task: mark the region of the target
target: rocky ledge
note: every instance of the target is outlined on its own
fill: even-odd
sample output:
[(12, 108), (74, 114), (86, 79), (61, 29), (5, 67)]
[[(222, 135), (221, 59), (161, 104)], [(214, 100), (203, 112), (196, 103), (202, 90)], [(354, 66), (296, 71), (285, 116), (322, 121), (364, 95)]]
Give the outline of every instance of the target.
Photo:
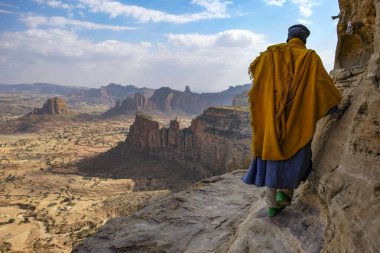
[(245, 171), (237, 171), (214, 177), (201, 181), (187, 190), (156, 200), (131, 216), (127, 217), (118, 217), (107, 222), (95, 235), (76, 247), (72, 252), (76, 253), (95, 252), (99, 253), (132, 252), (148, 252), (152, 253), (165, 252), (281, 252), (319, 252), (323, 246), (323, 224), (319, 216), (319, 211), (306, 203), (299, 201), (273, 219), (266, 217), (266, 211), (262, 188), (245, 185), (240, 179)]

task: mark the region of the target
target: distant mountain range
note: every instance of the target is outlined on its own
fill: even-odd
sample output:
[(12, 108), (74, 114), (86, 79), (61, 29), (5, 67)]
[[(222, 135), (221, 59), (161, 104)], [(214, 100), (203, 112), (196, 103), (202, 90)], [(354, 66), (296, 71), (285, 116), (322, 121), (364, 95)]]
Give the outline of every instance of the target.
[(165, 87), (160, 88), (154, 91), (154, 93), (150, 98), (138, 93), (135, 94), (134, 97), (128, 97), (122, 101), (118, 100), (114, 106), (103, 115), (107, 117), (119, 115), (126, 115), (133, 114), (137, 111), (147, 114), (153, 114), (157, 112), (162, 112), (169, 115), (197, 115), (201, 113), (210, 106), (231, 106), (235, 97), (245, 93), (249, 90), (251, 84), (247, 84), (233, 87), (231, 85), (230, 88), (224, 91), (217, 93), (193, 93), (187, 85), (184, 92)]
[(103, 115), (105, 116), (126, 115), (134, 114), (138, 111), (143, 112), (162, 112), (168, 115), (196, 115), (202, 113), (203, 110), (211, 106), (219, 106), (232, 105), (232, 101), (235, 96), (249, 90), (251, 84), (231, 86), (226, 90), (214, 93), (193, 93), (187, 85), (185, 91), (180, 91), (165, 87), (154, 90), (149, 88), (139, 88), (133, 85), (122, 85), (113, 83), (97, 88), (90, 88), (66, 86), (44, 83), (35, 83), (31, 84), (0, 84), (0, 93), (29, 93), (59, 96), (63, 97), (67, 102), (69, 107), (78, 107), (84, 103), (90, 105), (102, 104), (110, 106), (115, 105)]
[(69, 86), (64, 86), (55, 84), (43, 83), (34, 83), (32, 84), (0, 84), (0, 92), (31, 93), (51, 94), (65, 97), (67, 99), (72, 98), (88, 100), (95, 103), (108, 103), (112, 104), (120, 99), (124, 99), (129, 96), (133, 96), (135, 93), (139, 93), (145, 96), (149, 97), (153, 94), (154, 90), (145, 87), (139, 88), (133, 85), (128, 85), (124, 86), (119, 84), (111, 83), (106, 86), (102, 86), (99, 88), (89, 88)]

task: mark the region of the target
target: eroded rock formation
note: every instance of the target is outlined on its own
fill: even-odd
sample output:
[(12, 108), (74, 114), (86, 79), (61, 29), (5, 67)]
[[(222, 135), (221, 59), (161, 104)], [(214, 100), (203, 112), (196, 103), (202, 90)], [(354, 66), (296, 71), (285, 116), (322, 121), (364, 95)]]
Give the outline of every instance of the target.
[(118, 100), (116, 101), (115, 106), (103, 114), (106, 117), (117, 115), (132, 115), (136, 113), (137, 112), (142, 112), (140, 111), (148, 112), (153, 111), (155, 107), (151, 100), (147, 99), (144, 95), (137, 93), (132, 97), (128, 97), (122, 101)]
[(251, 158), (250, 144), (251, 132), (248, 112), (226, 108), (210, 107), (203, 114), (193, 119), (190, 128), (180, 129), (178, 120), (171, 120), (169, 128), (161, 128), (157, 122), (145, 116), (137, 115), (134, 123), (131, 127), (125, 143), (123, 144), (125, 149), (134, 151), (143, 152), (159, 158), (177, 162), (179, 164), (193, 171), (197, 174), (197, 178), (203, 178), (224, 173), (247, 166)]
[(62, 98), (58, 97), (52, 97), (54, 98), (50, 98), (43, 104), (42, 108), (34, 108), (33, 112), (31, 114), (36, 115), (51, 114), (49, 115), (60, 114), (66, 114), (67, 112), (67, 108), (66, 103)]

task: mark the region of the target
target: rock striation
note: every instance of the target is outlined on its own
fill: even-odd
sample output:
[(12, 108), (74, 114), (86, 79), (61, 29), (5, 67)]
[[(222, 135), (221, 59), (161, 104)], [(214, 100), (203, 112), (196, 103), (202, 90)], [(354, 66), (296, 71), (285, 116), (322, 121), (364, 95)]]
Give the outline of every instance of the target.
[(146, 116), (140, 115), (136, 115), (134, 123), (130, 128), (126, 141), (122, 145), (126, 151), (133, 151), (142, 152), (159, 158), (176, 162), (194, 172), (197, 178), (203, 178), (224, 173), (247, 166), (251, 158), (250, 144), (251, 138), (250, 118), (247, 111), (237, 110), (230, 108), (211, 107), (203, 112), (204, 113), (192, 120), (190, 128), (180, 129), (179, 123), (176, 119), (171, 121), (168, 128), (160, 128), (159, 123)]
[(43, 104), (42, 108), (34, 108), (33, 112), (32, 112), (29, 114), (36, 115), (42, 115), (47, 114), (51, 115), (60, 114), (67, 114), (67, 108), (66, 103), (62, 98), (58, 97), (52, 97), (54, 98), (50, 98)]

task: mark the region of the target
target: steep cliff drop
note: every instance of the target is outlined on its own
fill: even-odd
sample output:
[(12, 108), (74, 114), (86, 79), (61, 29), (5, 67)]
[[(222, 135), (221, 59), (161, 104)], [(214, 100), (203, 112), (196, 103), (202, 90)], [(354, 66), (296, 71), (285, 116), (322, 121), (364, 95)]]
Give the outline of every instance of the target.
[[(374, 253), (380, 251), (380, 217), (378, 211), (380, 207), (380, 89), (380, 0), (340, 0), (340, 17), (338, 25), (338, 42), (335, 67), (332, 76), (345, 98), (340, 108), (338, 119), (328, 117), (319, 122), (318, 129), (313, 142), (314, 154), (315, 172), (307, 183), (297, 191), (294, 204), (272, 219), (263, 216), (264, 205), (262, 189), (247, 187), (239, 181), (244, 171), (237, 171), (204, 180), (185, 191), (154, 201), (138, 212), (131, 216), (112, 219), (96, 234), (75, 248), (72, 252), (365, 252)], [(353, 27), (353, 35), (346, 34), (347, 25), (350, 20)]]

